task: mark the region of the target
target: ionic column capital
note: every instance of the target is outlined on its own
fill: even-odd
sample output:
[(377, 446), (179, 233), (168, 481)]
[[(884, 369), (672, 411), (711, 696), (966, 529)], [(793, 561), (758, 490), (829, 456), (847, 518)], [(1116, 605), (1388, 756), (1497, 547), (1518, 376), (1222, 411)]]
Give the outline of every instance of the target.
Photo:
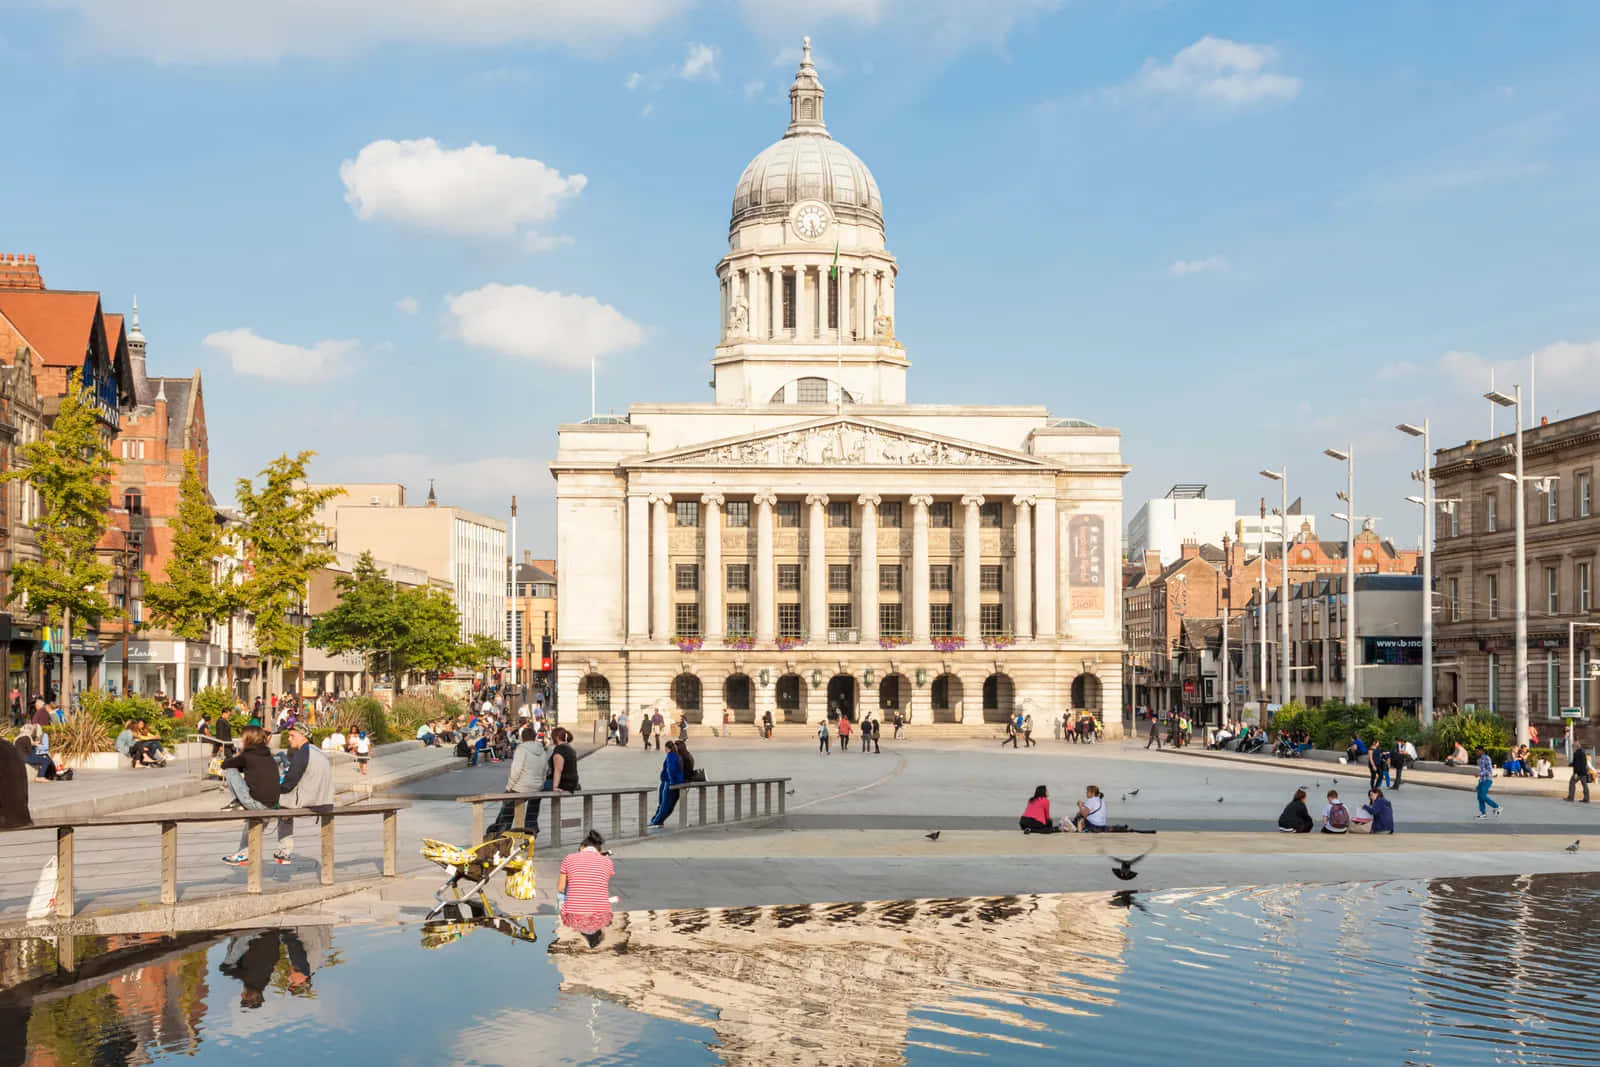
[(806, 495), (805, 501), (807, 505), (826, 507), (829, 502), (829, 498), (826, 494), (816, 493)]
[(673, 502), (673, 498), (670, 493), (656, 492), (651, 492), (648, 498), (651, 504), (658, 504), (669, 505)]
[(1020, 508), (1034, 505), (1036, 502), (1036, 498), (1029, 495), (1020, 495), (1013, 497), (1012, 502), (1014, 506)]
[(909, 497), (908, 502), (915, 508), (928, 508), (933, 502), (933, 496), (926, 494), (917, 494)]
[(961, 503), (965, 506), (971, 508), (981, 507), (985, 502), (984, 495), (974, 493), (972, 494), (967, 494), (961, 497)]
[(875, 508), (882, 504), (882, 499), (879, 494), (863, 494), (857, 498), (857, 504), (863, 507), (871, 507)]
[(753, 502), (758, 506), (774, 506), (777, 502), (777, 494), (769, 490), (757, 492), (753, 497)]
[(721, 507), (725, 501), (724, 495), (720, 493), (708, 493), (700, 496), (700, 504), (708, 506), (714, 506)]

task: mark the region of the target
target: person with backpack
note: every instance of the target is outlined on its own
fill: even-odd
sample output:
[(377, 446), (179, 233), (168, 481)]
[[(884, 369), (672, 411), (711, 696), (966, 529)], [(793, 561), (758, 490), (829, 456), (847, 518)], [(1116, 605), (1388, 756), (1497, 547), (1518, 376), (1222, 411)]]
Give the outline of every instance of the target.
[(1344, 834), (1348, 832), (1351, 824), (1351, 817), (1349, 811), (1340, 799), (1337, 790), (1329, 790), (1326, 796), (1327, 802), (1322, 812), (1321, 821), (1321, 833)]

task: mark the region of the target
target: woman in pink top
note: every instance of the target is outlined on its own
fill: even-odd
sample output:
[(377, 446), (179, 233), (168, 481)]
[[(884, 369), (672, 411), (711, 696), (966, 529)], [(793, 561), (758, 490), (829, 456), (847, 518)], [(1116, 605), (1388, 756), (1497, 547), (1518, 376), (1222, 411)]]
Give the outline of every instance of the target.
[(609, 882), (614, 873), (613, 862), (603, 849), (603, 839), (597, 831), (591, 831), (586, 836), (579, 851), (566, 856), (561, 862), (557, 884), (558, 904), (562, 923), (586, 935), (594, 934), (610, 925), (613, 919), (610, 897)]
[(1046, 786), (1038, 785), (1023, 814), (1019, 820), (1019, 824), (1023, 833), (1058, 833), (1060, 828), (1051, 820), (1049, 800)]

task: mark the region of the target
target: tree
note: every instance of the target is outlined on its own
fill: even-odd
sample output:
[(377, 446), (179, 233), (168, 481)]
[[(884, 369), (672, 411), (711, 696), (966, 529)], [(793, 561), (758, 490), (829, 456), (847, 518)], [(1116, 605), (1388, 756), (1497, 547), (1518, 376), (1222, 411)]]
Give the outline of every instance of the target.
[(5, 481), (24, 481), (38, 493), (41, 514), (34, 523), (41, 559), (14, 562), (11, 601), (24, 599), (30, 610), (38, 610), (47, 619), (61, 617), (62, 691), (71, 702), (71, 637), (83, 622), (94, 623), (115, 612), (104, 591), (113, 569), (97, 555), (97, 546), (108, 526), (109, 482), (113, 468), (110, 451), (103, 439), (93, 395), (73, 372), (53, 425), (36, 440), (17, 449), (20, 467), (0, 474)]
[(306, 469), (315, 452), (305, 450), (292, 457), (283, 453), (259, 473), (263, 484), (258, 491), (250, 478), (240, 478), (236, 489), (242, 520), (239, 537), (244, 550), (246, 574), (240, 593), (243, 604), (255, 617), (257, 648), (266, 660), (282, 663), (297, 654), (305, 630), (289, 616), (304, 604), (309, 579), (315, 571), (333, 561), (335, 555), (323, 545), (321, 530), (314, 518), (317, 507), (340, 492), (333, 488), (313, 490), (305, 486)]
[(352, 573), (340, 576), (335, 583), (341, 597), (337, 606), (315, 619), (308, 635), (308, 642), (333, 654), (358, 653), (365, 657), (367, 670), (374, 675), (387, 668), (398, 682), (409, 670), (438, 671), (456, 663), (459, 615), (449, 595), (435, 588), (399, 588), (379, 568), (369, 553), (361, 554)]
[(461, 644), (458, 651), (457, 664), (475, 669), (484, 669), (492, 665), (497, 661), (505, 661), (508, 657), (507, 645), (499, 639), (489, 635), (475, 634)]
[(154, 621), (185, 640), (185, 653), (180, 668), (180, 693), (187, 674), (187, 641), (207, 639), (214, 624), (223, 617), (229, 598), (219, 579), (218, 562), (228, 554), (226, 540), (217, 519), (209, 491), (198, 470), (194, 454), (185, 451), (171, 555), (166, 567), (164, 580), (154, 580), (148, 572), (141, 572), (145, 602)]

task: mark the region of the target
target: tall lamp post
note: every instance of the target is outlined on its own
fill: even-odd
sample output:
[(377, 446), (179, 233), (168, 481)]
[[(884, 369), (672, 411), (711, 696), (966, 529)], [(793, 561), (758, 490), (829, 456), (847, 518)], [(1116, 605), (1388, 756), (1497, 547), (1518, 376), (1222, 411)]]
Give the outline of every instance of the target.
[(1432, 551), (1434, 540), (1434, 517), (1436, 502), (1433, 491), (1431, 442), (1429, 421), (1425, 417), (1420, 427), (1404, 422), (1395, 427), (1402, 433), (1422, 439), (1423, 465), (1413, 476), (1423, 484), (1422, 497), (1407, 497), (1407, 501), (1419, 504), (1423, 510), (1422, 550), (1423, 554), (1422, 673), (1420, 721), (1423, 728), (1430, 727), (1434, 720), (1433, 631), (1434, 597), (1432, 570)]
[(1524, 482), (1522, 393), (1518, 384), (1511, 395), (1493, 389), (1483, 396), (1497, 406), (1515, 408), (1514, 474), (1503, 473), (1499, 476), (1513, 483), (1516, 497), (1515, 520), (1515, 738), (1517, 744), (1526, 744), (1528, 740), (1530, 703), (1529, 698), (1527, 644), (1526, 561), (1526, 506)]
[(1346, 554), (1345, 641), (1346, 663), (1344, 683), (1344, 699), (1347, 706), (1355, 703), (1355, 671), (1356, 663), (1355, 646), (1356, 616), (1354, 540), (1358, 518), (1354, 513), (1353, 492), (1353, 445), (1343, 450), (1328, 448), (1323, 453), (1331, 458), (1345, 463), (1347, 467), (1347, 489), (1337, 495), (1346, 503), (1350, 510), (1346, 516), (1335, 513), (1334, 518), (1344, 518), (1347, 524)]
[(1223, 550), (1224, 556), (1223, 567), (1224, 585), (1222, 605), (1221, 649), (1220, 679), (1221, 683), (1221, 709), (1219, 727), (1229, 721), (1230, 701), (1231, 693), (1229, 636), (1228, 631), (1229, 616), (1231, 607), (1231, 582), (1232, 578), (1231, 543), (1229, 535), (1225, 533), (1223, 539)]
[(1289, 571), (1288, 564), (1289, 548), (1286, 467), (1276, 471), (1262, 469), (1259, 474), (1279, 483), (1282, 495), (1282, 505), (1280, 509), (1281, 560), (1280, 607), (1281, 674), (1279, 688), (1280, 707), (1288, 703), (1290, 660), (1290, 627), (1288, 614), (1289, 592)]

